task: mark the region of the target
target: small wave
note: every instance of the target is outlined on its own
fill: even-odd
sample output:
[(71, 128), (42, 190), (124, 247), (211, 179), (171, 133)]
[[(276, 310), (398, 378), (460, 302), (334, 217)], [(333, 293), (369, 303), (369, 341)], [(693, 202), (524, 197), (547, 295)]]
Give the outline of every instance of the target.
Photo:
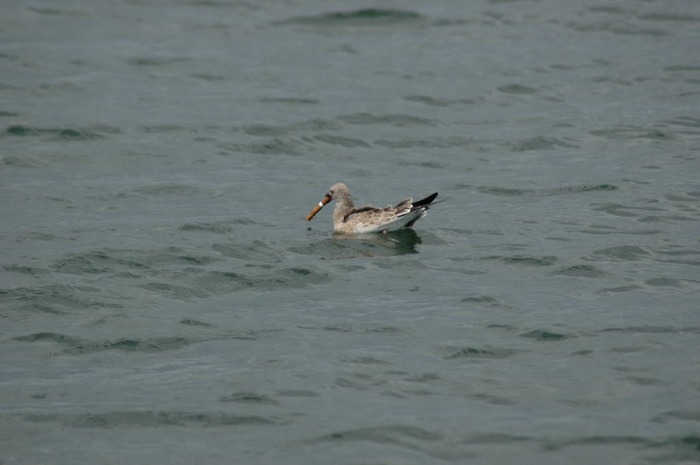
[(179, 284), (175, 284), (168, 282), (155, 281), (137, 286), (140, 288), (160, 295), (169, 298), (186, 301), (190, 301), (194, 299), (200, 299), (208, 297), (209, 293), (205, 290), (199, 287)]
[(570, 338), (573, 336), (567, 334), (548, 330), (539, 329), (535, 330), (532, 330), (522, 334), (519, 336), (528, 339), (532, 339), (538, 341), (562, 341)]
[(297, 156), (307, 154), (316, 150), (309, 142), (300, 138), (289, 138), (273, 137), (263, 142), (247, 143), (239, 143), (229, 142), (217, 144), (219, 148), (225, 151), (259, 155), (290, 155)]
[(595, 266), (590, 265), (575, 265), (560, 269), (553, 273), (555, 275), (571, 277), (598, 278), (607, 274)]
[(441, 350), (448, 353), (443, 357), (447, 360), (462, 359), (502, 359), (510, 357), (520, 352), (518, 350), (510, 349), (487, 347), (476, 347), (469, 346), (465, 347), (454, 347)]
[(524, 441), (533, 442), (535, 438), (527, 436), (517, 436), (501, 433), (484, 433), (471, 436), (463, 441), (466, 444), (471, 444), (475, 445), (484, 444), (488, 444), (505, 445)]
[(40, 15), (56, 16), (80, 17), (85, 15), (85, 12), (81, 9), (63, 9), (47, 7), (27, 7), (28, 10)]
[(157, 183), (151, 185), (140, 187), (133, 190), (135, 193), (153, 197), (170, 196), (178, 195), (187, 196), (201, 195), (205, 192), (199, 188), (184, 184), (176, 183)]
[(611, 140), (643, 139), (660, 140), (670, 140), (674, 138), (673, 133), (656, 128), (642, 127), (626, 125), (607, 129), (591, 130), (589, 134)]
[(111, 258), (107, 254), (100, 252), (92, 252), (86, 254), (76, 255), (60, 259), (51, 264), (50, 268), (61, 273), (80, 274), (98, 274), (102, 273), (113, 272), (113, 268), (105, 264), (105, 262), (111, 262)]
[(263, 103), (279, 104), (294, 105), (315, 105), (320, 103), (320, 101), (316, 99), (309, 98), (289, 97), (262, 97), (259, 101)]
[(11, 272), (33, 276), (44, 276), (50, 274), (48, 270), (25, 265), (9, 264), (11, 265), (4, 265), (3, 267), (6, 271)]
[(332, 12), (315, 15), (294, 17), (286, 20), (275, 23), (279, 25), (296, 24), (301, 25), (321, 27), (346, 26), (382, 26), (391, 25), (412, 24), (425, 21), (425, 17), (418, 13), (410, 11), (393, 9), (368, 8), (342, 12)]
[(341, 447), (339, 443), (352, 443), (347, 446), (358, 442), (385, 445), (424, 455), (429, 458), (448, 461), (463, 460), (467, 458), (472, 458), (474, 454), (460, 448), (454, 450), (444, 448), (443, 433), (410, 425), (387, 425), (334, 431), (310, 441), (314, 443), (331, 443), (338, 444), (334, 447)]
[(665, 22), (700, 22), (700, 16), (695, 15), (686, 13), (680, 14), (673, 13), (667, 12), (652, 12), (650, 13), (641, 14), (637, 16), (640, 20), (654, 21)]
[(225, 235), (230, 234), (234, 231), (234, 229), (229, 222), (204, 222), (202, 223), (189, 223), (182, 226), (179, 229), (184, 232), (208, 232), (216, 234), (221, 234)]
[(679, 328), (668, 326), (658, 326), (646, 325), (644, 326), (637, 326), (617, 327), (605, 328), (598, 331), (602, 333), (612, 332), (617, 333), (644, 334), (674, 334), (683, 332), (700, 333), (700, 327), (695, 326), (686, 328)]
[(99, 299), (88, 295), (92, 293), (101, 294), (98, 289), (76, 287), (63, 285), (50, 285), (37, 287), (20, 287), (9, 289), (0, 289), (0, 303), (5, 304), (6, 308), (15, 309), (23, 315), (27, 311), (59, 315), (73, 312), (78, 309), (97, 308), (122, 308), (121, 304)]
[(647, 279), (645, 282), (646, 285), (656, 287), (672, 287), (681, 289), (686, 288), (695, 288), (699, 287), (700, 281), (696, 280), (682, 279), (663, 277)]
[(422, 95), (409, 95), (404, 97), (405, 101), (422, 104), (427, 106), (438, 107), (446, 107), (454, 105), (470, 105), (480, 103), (481, 99), (477, 98), (473, 99), (456, 99), (440, 98)]
[(338, 135), (322, 134), (314, 137), (315, 140), (328, 144), (343, 147), (350, 148), (354, 148), (358, 147), (363, 148), (367, 148), (371, 146), (368, 143), (360, 139), (337, 136)]
[(465, 303), (472, 304), (484, 307), (502, 307), (502, 305), (497, 298), (491, 296), (479, 295), (475, 295), (462, 298), (459, 302)]
[(261, 240), (253, 240), (252, 242), (238, 243), (230, 243), (214, 244), (212, 247), (213, 250), (225, 257), (266, 263), (278, 263), (284, 260), (285, 256), (284, 252), (274, 247), (270, 244)]
[(243, 415), (216, 413), (199, 413), (171, 411), (114, 411), (110, 412), (75, 414), (29, 414), (21, 416), (23, 421), (42, 423), (58, 423), (65, 426), (75, 428), (97, 428), (128, 427), (190, 426), (211, 427), (242, 425), (272, 425), (282, 423), (278, 418), (258, 415)]
[(342, 129), (342, 125), (336, 121), (328, 119), (318, 118), (291, 124), (265, 124), (261, 123), (240, 125), (235, 128), (236, 131), (240, 131), (247, 135), (271, 138), (279, 138), (288, 134), (303, 131), (336, 131)]
[(220, 397), (219, 401), (223, 403), (231, 402), (238, 403), (260, 405), (279, 405), (280, 402), (266, 395), (252, 392), (237, 392), (229, 395)]
[(283, 390), (277, 391), (276, 395), (282, 397), (303, 398), (311, 398), (320, 397), (321, 395), (313, 391), (297, 389), (287, 389)]
[(496, 90), (506, 94), (527, 95), (539, 93), (539, 90), (535, 88), (523, 85), (517, 84), (510, 84), (501, 86)]
[(180, 337), (167, 337), (142, 339), (138, 338), (125, 338), (114, 340), (96, 341), (50, 332), (41, 332), (24, 336), (20, 336), (13, 338), (17, 341), (24, 342), (52, 342), (64, 347), (63, 352), (72, 355), (79, 355), (111, 350), (116, 350), (130, 352), (143, 352), (147, 353), (156, 352), (160, 352), (179, 349), (193, 343), (197, 342), (196, 340)]
[(475, 140), (467, 137), (452, 136), (454, 137), (428, 138), (406, 138), (390, 140), (386, 139), (376, 140), (374, 143), (379, 146), (395, 149), (410, 148), (441, 149), (457, 147), (469, 147), (479, 143)]
[[(204, 297), (208, 295), (233, 293), (245, 289), (255, 289), (259, 291), (268, 291), (282, 289), (293, 289), (302, 288), (312, 284), (324, 283), (331, 279), (328, 275), (308, 267), (295, 267), (276, 269), (271, 265), (248, 267), (250, 272), (243, 273), (239, 270), (233, 271), (211, 271), (193, 278), (188, 286), (175, 285), (163, 283), (151, 283), (146, 289), (165, 295), (178, 298), (188, 298), (199, 296)], [(256, 267), (259, 271), (253, 271)]]
[(527, 139), (513, 143), (511, 150), (518, 152), (523, 151), (550, 150), (556, 149), (561, 147), (566, 148), (574, 148), (578, 147), (576, 144), (559, 138), (551, 138), (541, 137), (536, 137)]
[(191, 318), (185, 318), (180, 321), (180, 324), (188, 326), (207, 327), (213, 327), (214, 325)]
[(566, 447), (579, 446), (590, 446), (603, 445), (607, 446), (618, 445), (630, 445), (652, 447), (660, 445), (653, 440), (642, 437), (634, 436), (621, 436), (608, 435), (604, 436), (588, 436), (577, 438), (547, 441), (546, 450), (559, 450)]
[(104, 138), (106, 133), (120, 132), (112, 128), (104, 128), (99, 130), (84, 128), (44, 128), (21, 125), (11, 125), (5, 129), (5, 134), (9, 136), (29, 137), (32, 136), (51, 136), (52, 139), (59, 140), (70, 140), (75, 141), (100, 139)]
[(192, 130), (190, 127), (181, 125), (169, 124), (162, 124), (160, 125), (149, 125), (141, 127), (141, 130), (146, 133), (174, 133), (187, 132)]
[(557, 256), (540, 256), (542, 257), (519, 255), (514, 256), (489, 256), (484, 258), (484, 260), (499, 260), (506, 264), (533, 266), (549, 266), (554, 265), (557, 261)]
[(594, 259), (599, 260), (630, 261), (636, 261), (642, 259), (648, 258), (651, 254), (643, 248), (636, 246), (626, 246), (619, 246), (611, 247), (594, 251), (592, 255)]
[(182, 56), (145, 56), (141, 57), (136, 57), (128, 59), (127, 63), (134, 66), (146, 66), (150, 67), (159, 66), (167, 66), (173, 64), (190, 61), (190, 59), (186, 57)]
[(491, 195), (506, 196), (526, 196), (530, 197), (541, 196), (551, 196), (590, 192), (605, 191), (612, 191), (620, 189), (616, 186), (611, 184), (584, 184), (582, 185), (576, 185), (545, 189), (524, 189), (508, 188), (493, 186), (481, 186), (476, 188), (478, 192)]
[(409, 115), (399, 114), (377, 115), (369, 113), (357, 113), (349, 115), (339, 116), (338, 119), (348, 124), (363, 125), (387, 125), (399, 127), (414, 126), (434, 126), (438, 123), (431, 119)]
[(148, 254), (141, 254), (137, 251), (132, 252), (106, 248), (102, 250), (95, 250), (77, 254), (69, 254), (63, 258), (58, 259), (49, 265), (50, 269), (56, 272), (71, 274), (94, 274), (111, 273), (116, 271), (125, 269), (132, 270), (143, 270), (149, 268), (148, 259)]
[(630, 36), (637, 36), (635, 35), (654, 37), (661, 37), (669, 35), (669, 32), (663, 29), (646, 27), (644, 25), (628, 21), (612, 20), (593, 20), (589, 21), (584, 19), (582, 20), (565, 22), (564, 26), (572, 29), (578, 32), (591, 32), (595, 33), (608, 32), (612, 34)]
[(611, 288), (606, 288), (596, 291), (596, 294), (601, 295), (616, 294), (624, 292), (629, 292), (639, 290), (643, 288), (638, 285), (628, 285), (626, 286), (622, 286)]
[(17, 155), (0, 155), (0, 166), (8, 167), (25, 168), (36, 168), (42, 165), (35, 159), (31, 157), (24, 155), (19, 156)]
[(288, 133), (290, 129), (286, 126), (266, 124), (252, 124), (250, 125), (246, 125), (241, 128), (245, 134), (263, 137), (277, 137), (282, 136)]
[(157, 268), (166, 269), (179, 265), (190, 266), (205, 265), (221, 261), (221, 258), (213, 255), (205, 255), (193, 254), (180, 247), (168, 247), (163, 249), (145, 250), (125, 250), (108, 248), (89, 251), (77, 254), (69, 254), (62, 258), (56, 260), (49, 265), (50, 269), (55, 272), (71, 274), (97, 274), (138, 271), (152, 271)]

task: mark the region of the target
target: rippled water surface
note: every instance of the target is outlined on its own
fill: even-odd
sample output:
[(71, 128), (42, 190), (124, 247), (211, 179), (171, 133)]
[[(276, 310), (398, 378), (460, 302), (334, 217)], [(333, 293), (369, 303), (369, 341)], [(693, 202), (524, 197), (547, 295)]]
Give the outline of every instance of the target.
[[(400, 2), (303, 2), (38, 0), (0, 5), (0, 464), (244, 463), (249, 464), (603, 463), (700, 463), (700, 181), (700, 3), (691, 0)], [(388, 236), (334, 237), (329, 206), (309, 224), (303, 218), (333, 183), (348, 183), (358, 203), (382, 205), (439, 191), (441, 200), (414, 229)]]

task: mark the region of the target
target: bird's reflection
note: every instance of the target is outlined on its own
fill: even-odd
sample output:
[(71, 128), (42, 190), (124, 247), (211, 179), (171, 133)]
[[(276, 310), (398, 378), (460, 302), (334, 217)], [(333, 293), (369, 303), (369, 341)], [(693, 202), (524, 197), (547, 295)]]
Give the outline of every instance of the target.
[(346, 250), (350, 249), (354, 251), (359, 255), (371, 256), (394, 255), (400, 255), (418, 253), (418, 247), (422, 242), (420, 236), (412, 229), (403, 229), (395, 232), (375, 234), (349, 235), (335, 234), (332, 240), (335, 245)]
[(407, 254), (418, 253), (417, 246), (423, 243), (419, 235), (412, 229), (401, 229), (401, 230), (384, 235), (386, 240), (392, 242), (394, 245), (394, 250), (399, 254)]

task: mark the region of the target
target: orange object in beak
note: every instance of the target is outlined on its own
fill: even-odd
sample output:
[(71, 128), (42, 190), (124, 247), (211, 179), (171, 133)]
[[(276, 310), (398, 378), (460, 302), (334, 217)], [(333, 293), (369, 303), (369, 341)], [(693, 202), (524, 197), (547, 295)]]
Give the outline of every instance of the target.
[(311, 221), (316, 214), (327, 204), (333, 199), (330, 195), (326, 194), (326, 195), (311, 211), (306, 217), (307, 221)]

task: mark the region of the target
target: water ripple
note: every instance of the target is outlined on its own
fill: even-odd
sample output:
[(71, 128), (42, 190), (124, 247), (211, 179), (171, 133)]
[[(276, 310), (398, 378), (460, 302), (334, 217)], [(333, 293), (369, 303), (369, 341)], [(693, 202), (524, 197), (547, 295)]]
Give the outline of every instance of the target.
[(46, 128), (21, 125), (11, 125), (5, 129), (5, 135), (12, 136), (49, 136), (55, 140), (62, 140), (83, 141), (101, 139), (109, 135), (121, 132), (116, 128), (104, 127), (94, 129), (90, 128)]
[(383, 27), (408, 24), (414, 25), (425, 21), (425, 17), (415, 12), (405, 10), (393, 9), (367, 8), (342, 12), (333, 12), (316, 15), (295, 17), (274, 23), (280, 25), (301, 25), (319, 27), (355, 26), (368, 27), (366, 26)]
[(520, 189), (491, 186), (482, 186), (477, 188), (478, 192), (486, 194), (502, 196), (529, 196), (533, 197), (540, 196), (552, 196), (601, 191), (613, 191), (618, 190), (617, 186), (610, 184), (584, 184), (582, 185), (576, 185), (542, 189)]
[(231, 414), (219, 413), (201, 413), (170, 411), (140, 411), (129, 410), (98, 413), (68, 414), (48, 414), (36, 413), (20, 415), (14, 415), (19, 419), (30, 422), (41, 423), (58, 423), (66, 427), (79, 428), (103, 428), (146, 427), (181, 426), (216, 427), (242, 425), (269, 425), (284, 424), (286, 421), (274, 416)]
[(193, 340), (181, 337), (168, 337), (143, 339), (135, 338), (124, 338), (111, 341), (93, 341), (81, 338), (69, 336), (63, 334), (50, 332), (42, 332), (23, 336), (16, 337), (13, 339), (22, 342), (52, 342), (60, 345), (64, 347), (63, 353), (74, 355), (80, 355), (109, 350), (116, 350), (130, 352), (159, 352), (179, 349), (194, 342)]
[(443, 356), (446, 360), (463, 359), (501, 359), (510, 357), (522, 352), (519, 350), (489, 347), (453, 347), (440, 350), (447, 353)]
[(433, 126), (437, 125), (437, 121), (427, 118), (401, 114), (377, 115), (370, 113), (357, 113), (338, 117), (338, 119), (348, 124), (361, 125), (386, 125), (399, 127), (414, 126)]
[(603, 277), (606, 273), (598, 268), (594, 266), (581, 264), (582, 265), (574, 265), (559, 269), (552, 274), (557, 275), (571, 277), (596, 278)]
[[(8, 289), (0, 289), (0, 303), (4, 304), (6, 309), (14, 309), (17, 316), (26, 317), (26, 311), (60, 315), (73, 312), (80, 309), (97, 308), (122, 308), (123, 304), (114, 302), (115, 298), (104, 295), (99, 289), (83, 286), (79, 287), (55, 284), (55, 285), (28, 287), (19, 287)], [(97, 299), (93, 294), (101, 297)]]
[[(310, 442), (331, 442), (335, 443), (342, 442), (365, 442), (388, 445), (422, 453), (429, 457), (448, 460), (457, 458), (454, 451), (449, 451), (439, 445), (444, 440), (441, 433), (413, 426), (403, 425), (392, 425), (390, 426), (382, 426), (339, 430), (320, 437)], [(469, 455), (462, 451), (457, 456), (463, 459)]]
[(538, 341), (562, 341), (568, 339), (572, 337), (571, 335), (553, 331), (547, 330), (538, 329), (536, 330), (532, 330), (522, 334), (519, 336), (528, 339), (532, 339)]
[(637, 261), (651, 257), (651, 253), (641, 247), (628, 245), (624, 245), (622, 246), (616, 246), (597, 250), (593, 252), (592, 257), (597, 260), (631, 261)]

